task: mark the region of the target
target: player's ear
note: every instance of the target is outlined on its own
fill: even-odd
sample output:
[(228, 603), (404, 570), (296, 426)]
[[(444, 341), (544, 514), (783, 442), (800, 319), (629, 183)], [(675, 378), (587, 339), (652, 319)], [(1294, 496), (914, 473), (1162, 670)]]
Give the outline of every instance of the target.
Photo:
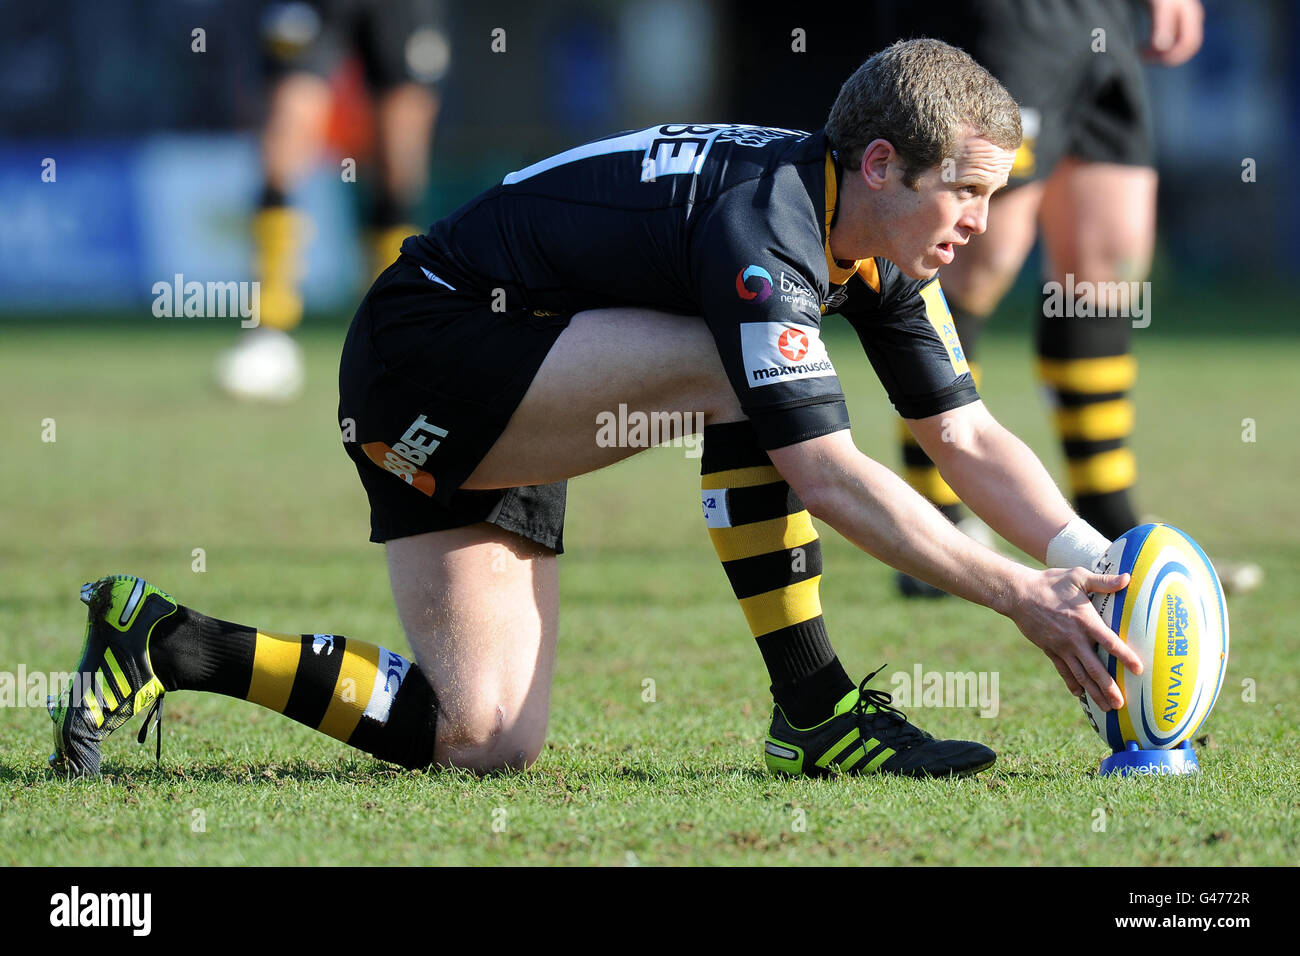
[(871, 189), (882, 189), (888, 178), (891, 164), (899, 161), (898, 154), (892, 145), (886, 140), (878, 138), (869, 143), (864, 150), (858, 172)]

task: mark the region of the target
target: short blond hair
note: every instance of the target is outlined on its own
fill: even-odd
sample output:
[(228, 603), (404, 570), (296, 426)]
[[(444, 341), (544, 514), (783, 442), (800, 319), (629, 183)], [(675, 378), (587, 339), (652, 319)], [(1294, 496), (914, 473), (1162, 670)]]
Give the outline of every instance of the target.
[(877, 138), (888, 141), (904, 161), (904, 183), (911, 189), (923, 170), (939, 166), (944, 158), (954, 156), (966, 126), (1002, 149), (1017, 150), (1022, 138), (1019, 106), (997, 79), (961, 49), (931, 38), (900, 41), (868, 58), (843, 85), (831, 109), (825, 130), (841, 164), (851, 169), (860, 165), (864, 148)]

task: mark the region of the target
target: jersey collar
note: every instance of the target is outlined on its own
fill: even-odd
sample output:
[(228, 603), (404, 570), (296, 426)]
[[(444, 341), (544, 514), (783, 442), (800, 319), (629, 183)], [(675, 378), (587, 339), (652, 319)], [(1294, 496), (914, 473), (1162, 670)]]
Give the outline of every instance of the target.
[(831, 227), (835, 217), (838, 195), (838, 165), (834, 160), (828, 147), (825, 162), (825, 253), (830, 283), (831, 287), (844, 285), (858, 269), (862, 260), (853, 261), (851, 265), (840, 265), (831, 252), (829, 242)]
[(868, 285), (878, 292), (880, 291), (880, 279), (877, 264), (873, 258), (853, 261), (850, 265), (840, 265), (831, 252), (829, 244), (830, 231), (837, 210), (839, 168), (828, 147), (826, 155), (825, 180), (825, 254), (828, 270), (829, 282), (832, 287), (843, 285), (856, 273), (861, 275)]

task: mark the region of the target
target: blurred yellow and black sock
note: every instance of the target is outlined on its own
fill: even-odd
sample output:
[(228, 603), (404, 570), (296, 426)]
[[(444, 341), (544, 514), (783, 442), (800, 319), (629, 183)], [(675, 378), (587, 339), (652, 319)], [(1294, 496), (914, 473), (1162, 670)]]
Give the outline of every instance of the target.
[(291, 207), (281, 191), (268, 185), (264, 191), (252, 223), (255, 279), (259, 282), (260, 324), (283, 331), (291, 331), (301, 323), (303, 307), (300, 285), (303, 268), (302, 260), (309, 224), (305, 214)]
[(369, 211), (367, 230), (368, 262), (372, 281), (397, 259), (402, 242), (408, 237), (422, 231), (411, 222), (413, 209), (384, 191), (374, 200)]
[(371, 282), (375, 279), (397, 259), (403, 241), (409, 236), (417, 234), (421, 231), (411, 223), (402, 223), (382, 228), (372, 227), (367, 231), (368, 261)]
[(1068, 480), (1078, 515), (1111, 540), (1139, 524), (1130, 493), (1136, 481), (1136, 461), (1128, 444), (1134, 428), (1135, 410), (1129, 395), (1136, 381), (1136, 360), (1130, 351), (1130, 319), (1123, 317), (1047, 316), (1040, 307), (1037, 341), (1038, 374), (1055, 404), (1054, 423), (1067, 460)]
[(705, 427), (701, 474), (702, 498), (708, 532), (769, 671), (772, 695), (795, 727), (809, 727), (829, 717), (836, 703), (854, 687), (831, 646), (825, 627), (819, 594), (822, 560), (819, 536), (805, 507), (762, 450), (748, 421), (712, 425)]
[(434, 692), (417, 665), (385, 648), (333, 634), (278, 634), (221, 621), (180, 606), (174, 621), (156, 631), (150, 645), (151, 662), (166, 691), (191, 690), (211, 692), (252, 701), (381, 759), (414, 769), (433, 764), (437, 713)]

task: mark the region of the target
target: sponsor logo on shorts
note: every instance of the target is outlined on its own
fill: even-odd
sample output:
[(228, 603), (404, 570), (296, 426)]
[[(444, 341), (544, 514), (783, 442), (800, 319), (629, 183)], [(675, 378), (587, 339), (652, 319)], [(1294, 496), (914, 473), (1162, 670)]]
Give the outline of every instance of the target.
[(760, 266), (751, 264), (742, 269), (736, 276), (736, 287), (737, 293), (742, 300), (754, 302), (760, 304), (770, 298), (773, 292), (773, 279), (771, 273)]
[(741, 323), (742, 359), (749, 384), (754, 388), (786, 381), (836, 375), (817, 329), (785, 323)]
[(432, 497), (437, 483), (433, 476), (420, 468), (448, 435), (447, 430), (429, 422), (424, 414), (420, 414), (394, 446), (381, 442), (370, 442), (362, 444), (362, 450), (371, 461), (400, 478), (425, 494)]
[(418, 468), (386, 443), (380, 442), (362, 443), (362, 450), (372, 462), (396, 476), (428, 496), (433, 496), (436, 486), (436, 482), (433, 476), (427, 472)]

